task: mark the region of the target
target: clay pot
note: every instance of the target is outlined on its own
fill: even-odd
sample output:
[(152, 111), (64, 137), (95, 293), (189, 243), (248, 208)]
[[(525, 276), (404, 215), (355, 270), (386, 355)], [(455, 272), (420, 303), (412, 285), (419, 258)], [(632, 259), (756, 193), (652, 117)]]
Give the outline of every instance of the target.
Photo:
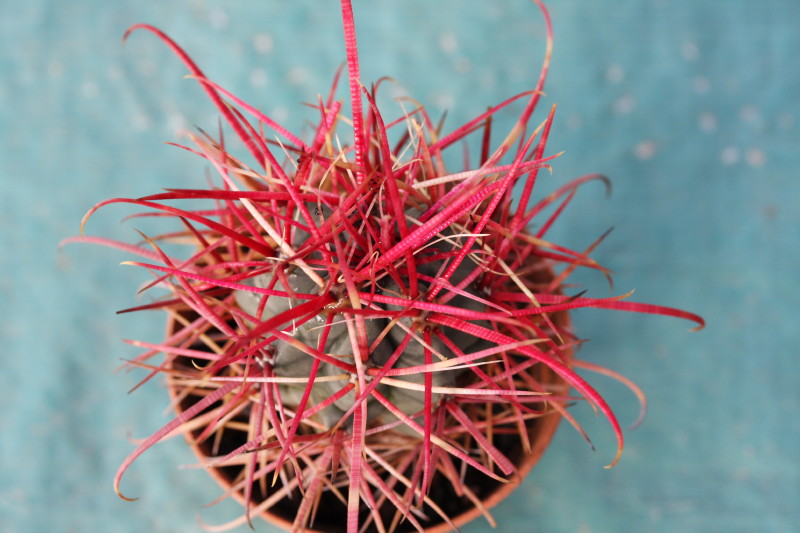
[[(430, 493), (434, 501), (444, 508), (456, 526), (461, 526), (474, 519), (480, 518), (484, 510), (490, 509), (508, 496), (537, 463), (550, 443), (562, 416), (551, 408), (547, 414), (529, 421), (526, 425), (531, 445), (530, 453), (524, 453), (518, 435), (496, 436), (495, 445), (517, 468), (518, 474), (508, 483), (499, 483), (468, 467), (466, 482), (480, 499), (484, 509), (475, 506), (469, 499), (456, 495), (446, 479), (434, 480)], [(344, 532), (346, 527), (346, 506), (329, 493), (324, 493), (323, 498), (329, 496), (332, 500), (329, 505), (320, 504), (313, 527), (304, 531), (325, 533)], [(244, 444), (243, 438), (218, 441), (214, 443), (212, 438), (198, 444), (192, 440), (200, 434), (201, 428), (185, 435), (197, 457), (204, 463)], [(302, 499), (295, 490), (295, 497), (290, 500), (285, 498), (259, 516), (278, 527), (290, 530), (298, 504)], [(535, 366), (533, 374), (540, 383), (549, 385), (551, 389), (563, 395), (567, 394), (568, 386), (549, 369), (540, 364)], [(197, 396), (185, 396), (181, 390), (180, 379), (168, 379), (167, 384), (169, 392), (179, 414), (199, 400)], [(225, 491), (229, 491), (243, 467), (224, 466), (206, 470)], [(428, 533), (443, 533), (453, 529), (433, 512), (429, 512), (430, 522), (420, 520)], [(188, 357), (176, 357), (170, 365), (175, 369), (191, 370), (195, 367)], [(551, 314), (551, 318), (558, 327), (566, 329), (569, 325), (569, 316), (564, 312)], [(170, 335), (180, 331), (182, 324), (171, 318), (166, 326)], [(395, 531), (402, 532), (415, 530), (409, 522), (405, 520)], [(243, 504), (245, 499), (243, 491), (232, 493), (233, 498)], [(572, 350), (563, 350), (569, 362), (573, 357)], [(263, 495), (253, 494), (254, 504), (263, 499)], [(189, 310), (180, 311), (187, 318), (194, 318)], [(203, 349), (205, 345), (198, 343), (192, 348)], [(372, 526), (366, 531), (375, 531)]]

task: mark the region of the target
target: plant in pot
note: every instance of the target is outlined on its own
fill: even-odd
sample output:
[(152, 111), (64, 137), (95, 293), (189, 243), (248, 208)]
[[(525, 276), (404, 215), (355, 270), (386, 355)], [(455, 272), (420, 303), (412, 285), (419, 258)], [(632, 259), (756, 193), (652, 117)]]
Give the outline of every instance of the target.
[[(178, 55), (209, 96), (244, 149), (239, 156), (222, 135), (190, 134), (193, 146), (181, 146), (206, 160), (216, 172), (217, 183), (202, 189), (175, 189), (141, 198), (116, 198), (99, 203), (86, 214), (81, 229), (95, 211), (110, 204), (129, 203), (145, 209), (141, 215), (173, 220), (177, 226), (133, 244), (86, 236), (74, 239), (120, 248), (141, 258), (128, 263), (145, 268), (154, 276), (144, 289), (166, 289), (151, 302), (129, 310), (162, 310), (167, 316), (167, 337), (158, 343), (132, 342), (145, 350), (128, 364), (148, 371), (143, 381), (164, 376), (176, 416), (138, 446), (121, 465), (113, 485), (119, 494), (122, 475), (136, 458), (160, 440), (183, 434), (202, 463), (232, 497), (244, 504), (244, 514), (224, 527), (237, 526), (258, 515), (294, 531), (445, 531), (482, 514), (493, 525), (488, 509), (511, 490), (541, 456), (562, 417), (582, 431), (565, 407), (576, 399), (585, 399), (607, 418), (618, 440), (615, 465), (624, 446), (621, 425), (602, 396), (576, 372), (575, 347), (581, 342), (571, 327), (568, 310), (588, 307), (670, 315), (703, 323), (701, 318), (685, 311), (627, 301), (627, 295), (599, 299), (569, 294), (565, 282), (578, 267), (608, 273), (585, 252), (571, 250), (548, 240), (547, 233), (582, 184), (604, 177), (593, 175), (577, 179), (539, 200), (533, 195), (537, 176), (556, 156), (545, 153), (554, 107), (533, 127), (529, 125), (542, 95), (552, 44), (549, 15), (538, 0), (548, 28), (547, 51), (535, 89), (512, 97), (446, 134), (421, 105), (387, 121), (375, 103), (379, 84), (365, 88), (360, 80), (351, 2), (342, 0), (351, 114), (347, 118), (335, 97), (338, 74), (329, 95), (312, 105), (319, 119), (311, 136), (302, 139), (207, 77), (178, 45), (158, 29), (144, 24), (132, 27), (154, 33)], [(476, 138), (479, 165), (454, 172), (445, 167), (445, 154)], [(493, 145), (493, 116), (518, 101), (524, 108), (512, 128)], [(352, 126), (352, 143), (343, 143), (336, 127)]]

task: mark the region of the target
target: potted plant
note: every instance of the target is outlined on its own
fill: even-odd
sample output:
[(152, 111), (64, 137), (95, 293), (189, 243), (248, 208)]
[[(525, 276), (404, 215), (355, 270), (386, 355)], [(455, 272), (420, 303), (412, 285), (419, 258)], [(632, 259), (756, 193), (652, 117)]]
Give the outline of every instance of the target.
[[(194, 146), (182, 146), (206, 160), (216, 171), (218, 183), (203, 189), (175, 189), (141, 198), (116, 198), (96, 204), (84, 218), (80, 231), (94, 212), (108, 204), (129, 203), (179, 225), (134, 245), (96, 237), (78, 238), (123, 249), (141, 258), (130, 262), (154, 274), (146, 288), (167, 290), (152, 302), (129, 310), (163, 310), (167, 317), (167, 337), (159, 343), (134, 342), (145, 351), (128, 364), (148, 370), (143, 382), (164, 375), (176, 417), (137, 447), (120, 467), (113, 484), (119, 494), (121, 477), (136, 458), (160, 440), (183, 433), (207, 469), (246, 510), (230, 527), (261, 516), (294, 531), (445, 531), (481, 514), (493, 523), (488, 509), (527, 473), (545, 449), (562, 416), (582, 432), (565, 407), (579, 397), (605, 415), (617, 437), (616, 464), (623, 449), (623, 434), (616, 417), (601, 395), (576, 372), (575, 347), (580, 342), (567, 317), (570, 309), (590, 307), (669, 315), (704, 323), (700, 317), (680, 310), (630, 302), (625, 295), (601, 299), (569, 294), (564, 283), (577, 267), (606, 271), (584, 252), (571, 250), (548, 240), (547, 233), (582, 184), (604, 177), (593, 175), (574, 180), (541, 200), (533, 195), (537, 176), (556, 156), (545, 153), (554, 107), (532, 128), (530, 123), (541, 97), (553, 44), (548, 12), (538, 0), (548, 28), (547, 51), (535, 89), (512, 97), (445, 135), (421, 105), (392, 120), (385, 119), (375, 102), (379, 84), (367, 88), (360, 81), (353, 15), (349, 0), (341, 0), (346, 48), (351, 114), (346, 118), (334, 86), (314, 107), (319, 118), (312, 136), (303, 140), (207, 77), (177, 44), (153, 26), (133, 26), (155, 34), (180, 57), (249, 154), (239, 157), (224, 138), (201, 132), (190, 136)], [(454, 172), (444, 167), (445, 154), (470, 137), (481, 141), (480, 165)], [(523, 112), (499, 144), (492, 144), (492, 117), (515, 101), (525, 102)], [(343, 123), (352, 124), (352, 143), (340, 144)]]

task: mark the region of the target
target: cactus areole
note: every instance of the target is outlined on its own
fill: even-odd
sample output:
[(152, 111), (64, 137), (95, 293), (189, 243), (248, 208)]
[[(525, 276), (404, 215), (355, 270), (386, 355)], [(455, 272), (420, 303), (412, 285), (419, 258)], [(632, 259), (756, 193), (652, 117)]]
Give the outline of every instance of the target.
[[(546, 447), (560, 418), (566, 418), (583, 434), (565, 406), (582, 397), (607, 419), (619, 443), (610, 464), (616, 463), (623, 448), (623, 431), (605, 400), (576, 370), (581, 368), (616, 374), (572, 357), (579, 341), (568, 320), (568, 310), (586, 307), (668, 315), (703, 323), (701, 318), (685, 311), (628, 301), (627, 294), (602, 298), (587, 297), (564, 284), (577, 268), (609, 273), (588, 255), (603, 237), (581, 252), (551, 242), (546, 235), (582, 184), (606, 178), (592, 174), (572, 181), (539, 199), (533, 191), (538, 175), (556, 156), (545, 149), (556, 108), (535, 115), (543, 91), (553, 43), (549, 14), (538, 0), (547, 29), (544, 60), (532, 90), (513, 96), (451, 131), (434, 122), (423, 107), (403, 108), (399, 117), (387, 121), (375, 103), (379, 84), (367, 88), (360, 80), (354, 20), (349, 0), (341, 0), (351, 114), (335, 96), (339, 74), (329, 95), (311, 104), (318, 123), (304, 140), (205, 76), (188, 55), (162, 31), (144, 24), (131, 27), (154, 34), (175, 52), (218, 109), (233, 136), (190, 134), (191, 146), (181, 146), (202, 158), (215, 172), (217, 183), (199, 189), (171, 189), (143, 198), (116, 198), (96, 204), (82, 221), (107, 204), (130, 203), (174, 226), (135, 245), (87, 235), (76, 239), (123, 249), (153, 275), (145, 290), (163, 290), (151, 302), (129, 310), (164, 310), (168, 318), (167, 336), (162, 342), (129, 341), (144, 351), (129, 363), (147, 371), (145, 379), (165, 375), (176, 417), (137, 446), (120, 467), (114, 482), (118, 494), (123, 474), (138, 456), (164, 438), (183, 433), (195, 448), (202, 463), (244, 507), (242, 515), (214, 528), (235, 527), (262, 515), (294, 531), (445, 531), (481, 514), (494, 525), (489, 508), (521, 479)], [(521, 111), (510, 130), (496, 134), (492, 124), (497, 111), (516, 107)], [(464, 156), (465, 168), (454, 171), (444, 166), (448, 150), (462, 154), (466, 145), (474, 148)]]

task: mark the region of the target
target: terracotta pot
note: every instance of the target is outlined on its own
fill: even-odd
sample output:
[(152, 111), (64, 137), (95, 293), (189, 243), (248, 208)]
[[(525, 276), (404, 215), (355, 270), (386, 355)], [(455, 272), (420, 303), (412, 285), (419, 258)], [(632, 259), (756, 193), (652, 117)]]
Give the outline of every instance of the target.
[[(467, 476), (466, 481), (482, 502), (484, 510), (474, 505), (467, 498), (457, 496), (446, 479), (442, 479), (438, 487), (435, 478), (430, 494), (436, 503), (445, 507), (454, 524), (460, 526), (481, 516), (483, 511), (491, 508), (504, 499), (514, 490), (540, 459), (550, 442), (561, 419), (561, 415), (551, 408), (548, 414), (529, 421), (526, 425), (531, 446), (530, 453), (524, 453), (518, 435), (502, 436), (498, 436), (495, 443), (499, 450), (512, 461), (519, 473), (508, 483), (499, 483), (474, 470)], [(326, 506), (321, 505), (314, 524), (315, 528), (304, 530), (309, 532), (332, 533), (346, 530), (346, 507), (330, 496), (335, 504), (328, 507), (340, 510), (340, 514), (323, 512)], [(241, 445), (245, 441), (213, 443), (209, 439), (199, 444), (192, 441), (200, 434), (201, 428), (186, 435), (187, 439), (198, 458), (204, 463)], [(287, 530), (291, 529), (295, 511), (301, 498), (296, 497), (291, 501), (286, 498), (259, 516), (275, 525)], [(218, 468), (207, 468), (208, 472), (223, 489), (228, 491), (243, 467), (226, 466)], [(534, 374), (537, 380), (566, 396), (568, 386), (549, 369), (539, 363)], [(181, 397), (180, 380), (168, 379), (167, 384), (169, 392), (179, 414), (196, 402), (198, 397)], [(429, 513), (433, 520), (422, 522), (428, 533), (443, 533), (453, 529), (434, 513)], [(555, 313), (550, 317), (558, 327), (565, 329), (569, 328), (569, 317), (565, 312)], [(178, 356), (172, 362), (172, 368), (192, 369), (194, 364), (187, 358)], [(180, 331), (182, 326), (177, 320), (169, 319), (167, 325), (170, 336)], [(237, 491), (232, 494), (233, 498), (243, 504), (245, 499), (243, 491)], [(412, 525), (405, 521), (396, 531), (414, 531)], [(572, 350), (563, 350), (567, 359), (571, 360), (573, 356)], [(190, 312), (181, 311), (185, 318), (193, 318)], [(198, 343), (192, 348), (203, 349), (204, 345)], [(216, 454), (211, 448), (217, 446)], [(366, 531), (375, 531), (374, 526)]]

